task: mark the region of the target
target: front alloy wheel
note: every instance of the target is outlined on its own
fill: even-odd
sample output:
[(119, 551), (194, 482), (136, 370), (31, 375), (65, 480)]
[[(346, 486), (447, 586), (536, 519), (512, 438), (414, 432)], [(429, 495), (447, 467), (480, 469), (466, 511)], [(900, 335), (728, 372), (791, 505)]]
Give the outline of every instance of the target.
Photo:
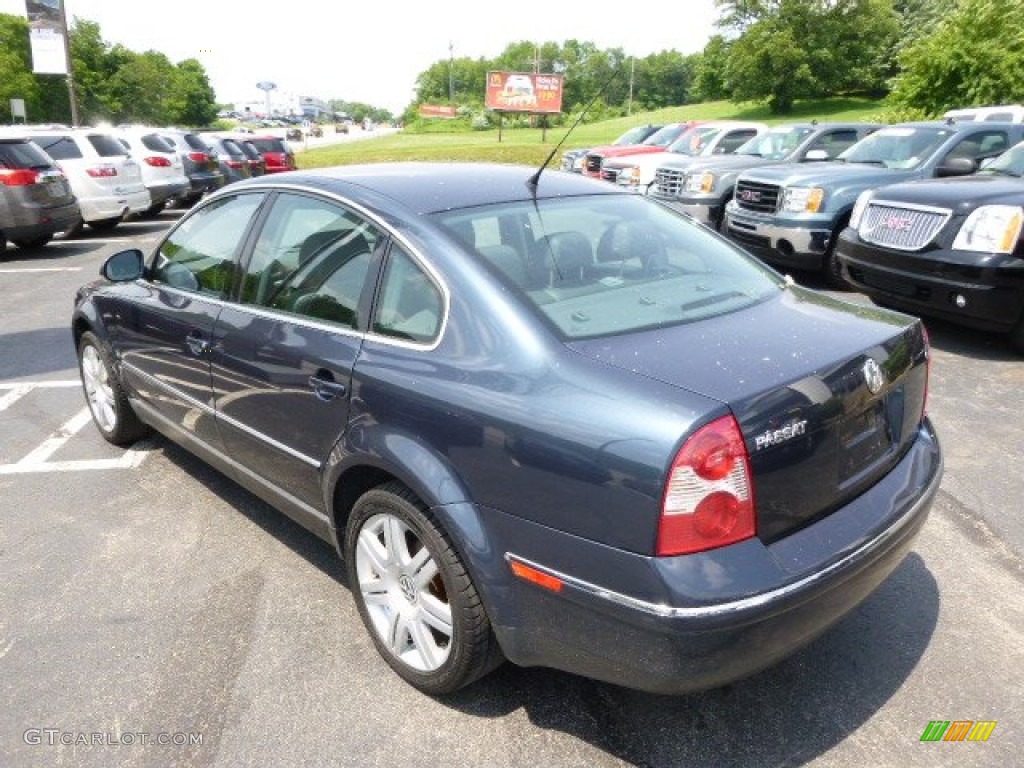
[(124, 392), (114, 373), (109, 357), (94, 334), (87, 332), (82, 335), (79, 345), (79, 365), (84, 394), (95, 424), (105, 439), (116, 445), (125, 445), (133, 442), (146, 434), (148, 429), (138, 418), (132, 409)]
[(487, 673), (501, 662), (502, 657), (481, 600), (456, 550), (427, 508), (408, 489), (397, 483), (388, 483), (365, 493), (356, 503), (349, 518), (345, 542), (345, 556), (349, 582), (361, 616), (380, 654), (402, 678), (429, 695), (453, 692)]

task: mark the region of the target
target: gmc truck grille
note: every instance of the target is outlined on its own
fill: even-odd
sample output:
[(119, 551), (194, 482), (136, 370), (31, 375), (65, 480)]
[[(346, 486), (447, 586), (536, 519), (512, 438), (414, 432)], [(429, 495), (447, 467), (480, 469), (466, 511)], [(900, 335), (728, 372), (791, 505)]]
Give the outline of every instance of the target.
[(681, 197), (684, 191), (686, 175), (685, 171), (662, 168), (657, 169), (655, 179), (656, 183), (652, 191), (653, 195), (660, 197), (672, 198)]
[(910, 251), (919, 250), (928, 245), (947, 223), (952, 212), (944, 209), (909, 208), (894, 204), (888, 204), (881, 202), (870, 202), (865, 212), (859, 230), (860, 238), (866, 242), (898, 250)]
[(748, 210), (763, 213), (774, 213), (777, 209), (781, 191), (778, 185), (769, 184), (740, 179), (737, 183), (734, 194), (734, 199), (739, 207)]

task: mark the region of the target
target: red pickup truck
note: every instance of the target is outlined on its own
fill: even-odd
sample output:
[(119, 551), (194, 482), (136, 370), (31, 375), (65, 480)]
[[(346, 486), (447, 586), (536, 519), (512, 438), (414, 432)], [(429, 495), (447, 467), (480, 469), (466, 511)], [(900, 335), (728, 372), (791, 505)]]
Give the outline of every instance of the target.
[(601, 178), (602, 165), (605, 159), (616, 157), (627, 154), (645, 154), (663, 152), (686, 130), (698, 124), (697, 120), (667, 124), (638, 145), (611, 145), (593, 148), (587, 153), (583, 166), (582, 173), (587, 176)]

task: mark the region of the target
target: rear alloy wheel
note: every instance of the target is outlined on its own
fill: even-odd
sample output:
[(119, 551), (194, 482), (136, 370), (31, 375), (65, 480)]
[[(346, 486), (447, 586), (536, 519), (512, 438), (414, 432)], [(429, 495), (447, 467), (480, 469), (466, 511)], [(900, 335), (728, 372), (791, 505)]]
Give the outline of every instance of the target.
[(42, 247), (49, 243), (53, 236), (48, 234), (31, 238), (16, 239), (12, 241), (17, 247), (24, 249), (29, 249)]
[(132, 409), (124, 392), (114, 372), (109, 356), (93, 333), (85, 332), (79, 343), (79, 367), (85, 396), (95, 424), (105, 439), (113, 444), (121, 446), (129, 444), (149, 433), (149, 428), (140, 421)]
[(110, 218), (88, 222), (90, 228), (97, 231), (107, 231), (113, 229), (122, 221), (121, 217), (116, 217), (114, 218)]
[(457, 552), (425, 506), (405, 487), (395, 482), (368, 491), (356, 503), (349, 518), (345, 543), (345, 556), (349, 581), (360, 615), (381, 655), (400, 676), (419, 690), (433, 695), (453, 692), (482, 676), (499, 664), (502, 658), (478, 594)]

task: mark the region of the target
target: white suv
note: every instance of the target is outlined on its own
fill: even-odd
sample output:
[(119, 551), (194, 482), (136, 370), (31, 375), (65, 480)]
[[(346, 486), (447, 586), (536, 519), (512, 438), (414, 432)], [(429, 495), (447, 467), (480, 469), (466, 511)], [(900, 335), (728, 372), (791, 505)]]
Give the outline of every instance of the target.
[(139, 164), (110, 131), (88, 128), (69, 129), (37, 128), (20, 129), (19, 133), (28, 137), (53, 159), (68, 179), (71, 188), (78, 200), (84, 222), (94, 229), (101, 230), (111, 229), (121, 222), (126, 215), (143, 213), (152, 206), (150, 196), (143, 182)]
[(151, 201), (150, 206), (145, 213), (156, 216), (166, 206), (169, 200), (185, 196), (189, 189), (189, 180), (185, 173), (183, 163), (175, 145), (153, 128), (133, 127), (120, 128), (117, 136), (128, 148), (133, 158), (139, 161), (143, 182), (150, 195)]

